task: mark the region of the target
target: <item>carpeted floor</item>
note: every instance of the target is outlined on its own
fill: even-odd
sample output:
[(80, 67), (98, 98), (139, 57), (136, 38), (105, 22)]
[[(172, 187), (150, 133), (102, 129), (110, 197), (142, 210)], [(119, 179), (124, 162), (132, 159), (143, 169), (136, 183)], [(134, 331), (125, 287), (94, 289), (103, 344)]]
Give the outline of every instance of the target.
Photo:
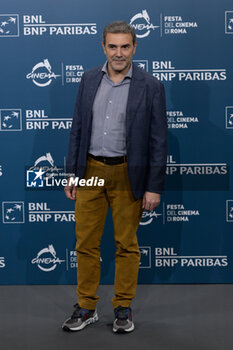
[(132, 349), (181, 350), (232, 350), (233, 344), (233, 285), (138, 285), (136, 300), (132, 303), (135, 331), (130, 334), (114, 334), (112, 330), (113, 314), (111, 300), (113, 293), (113, 286), (100, 286), (99, 292), (100, 298), (98, 306), (99, 321), (79, 332), (64, 332), (61, 328), (61, 324), (73, 311), (72, 305), (76, 303), (75, 286), (0, 286), (0, 350), (67, 350), (71, 349), (98, 350)]

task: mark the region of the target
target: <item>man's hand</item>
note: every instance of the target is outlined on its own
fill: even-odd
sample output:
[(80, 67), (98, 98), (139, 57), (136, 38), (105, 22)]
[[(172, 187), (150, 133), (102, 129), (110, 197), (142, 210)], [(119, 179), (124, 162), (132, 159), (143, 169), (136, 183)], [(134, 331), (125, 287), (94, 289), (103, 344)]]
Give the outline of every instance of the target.
[(159, 206), (160, 202), (160, 194), (146, 191), (144, 194), (142, 204), (142, 208), (143, 208), (148, 211), (152, 211), (154, 209)]
[[(69, 185), (65, 186), (64, 190), (65, 192), (66, 197), (71, 200), (75, 200), (76, 198), (76, 186), (73, 184)], [(67, 183), (69, 184), (69, 182), (70, 178), (69, 177)]]

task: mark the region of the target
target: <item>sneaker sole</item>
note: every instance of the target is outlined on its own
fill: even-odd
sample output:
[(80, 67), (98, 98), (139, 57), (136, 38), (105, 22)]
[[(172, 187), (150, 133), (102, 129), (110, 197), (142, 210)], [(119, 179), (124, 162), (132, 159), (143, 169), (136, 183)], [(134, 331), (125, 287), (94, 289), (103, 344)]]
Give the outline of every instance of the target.
[(80, 326), (76, 327), (70, 327), (66, 325), (65, 326), (65, 322), (62, 326), (62, 329), (66, 331), (73, 331), (73, 332), (81, 330), (87, 326), (87, 325), (92, 324), (98, 321), (99, 319), (97, 313), (94, 317), (90, 318), (82, 323)]
[(134, 328), (134, 323), (132, 323), (131, 327), (127, 329), (121, 328), (122, 327), (117, 328), (113, 328), (113, 332), (116, 333), (128, 333), (133, 331), (135, 327)]

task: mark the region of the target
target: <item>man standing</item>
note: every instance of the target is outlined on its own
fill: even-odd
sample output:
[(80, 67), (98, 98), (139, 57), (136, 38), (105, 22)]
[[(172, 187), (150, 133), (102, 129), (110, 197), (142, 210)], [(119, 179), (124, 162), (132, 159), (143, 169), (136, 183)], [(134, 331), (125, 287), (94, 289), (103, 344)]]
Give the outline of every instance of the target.
[(107, 59), (104, 66), (91, 69), (84, 74), (79, 88), (70, 136), (69, 150), (67, 161), (67, 171), (74, 173), (78, 177), (87, 179), (93, 176), (104, 180), (104, 186), (92, 188), (68, 186), (64, 189), (68, 199), (76, 200), (75, 210), (77, 243), (76, 247), (78, 266), (78, 303), (71, 317), (65, 321), (62, 327), (66, 330), (77, 331), (98, 320), (96, 305), (98, 298), (96, 294), (100, 278), (100, 244), (109, 205), (112, 212), (116, 248), (115, 263), (115, 295), (112, 300), (115, 316), (113, 327), (113, 332), (132, 332), (134, 327), (130, 305), (135, 295), (140, 258), (136, 232), (141, 218), (143, 208), (147, 210), (152, 210), (160, 204), (160, 195), (163, 190), (165, 173), (167, 149), (167, 130), (164, 89), (162, 84), (143, 70), (135, 66), (131, 61), (137, 47), (135, 30), (125, 22), (117, 21), (110, 24), (104, 28), (102, 46)]

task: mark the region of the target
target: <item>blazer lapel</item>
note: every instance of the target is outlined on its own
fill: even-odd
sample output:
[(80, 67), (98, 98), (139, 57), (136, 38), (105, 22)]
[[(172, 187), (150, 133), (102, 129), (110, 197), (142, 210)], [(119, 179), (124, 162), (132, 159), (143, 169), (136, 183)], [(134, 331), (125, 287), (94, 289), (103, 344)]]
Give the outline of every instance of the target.
[(103, 73), (101, 69), (99, 69), (96, 73), (96, 74), (91, 77), (89, 82), (87, 82), (88, 91), (87, 96), (88, 104), (87, 102), (86, 110), (88, 121), (88, 123), (91, 123), (92, 115), (92, 109), (96, 93), (97, 93), (98, 88), (103, 76)]
[(132, 79), (130, 85), (128, 98), (126, 112), (126, 129), (127, 135), (129, 130), (129, 129), (139, 105), (140, 105), (143, 95), (145, 89), (145, 85), (144, 78), (140, 71), (141, 68), (137, 68), (133, 63), (133, 72)]

